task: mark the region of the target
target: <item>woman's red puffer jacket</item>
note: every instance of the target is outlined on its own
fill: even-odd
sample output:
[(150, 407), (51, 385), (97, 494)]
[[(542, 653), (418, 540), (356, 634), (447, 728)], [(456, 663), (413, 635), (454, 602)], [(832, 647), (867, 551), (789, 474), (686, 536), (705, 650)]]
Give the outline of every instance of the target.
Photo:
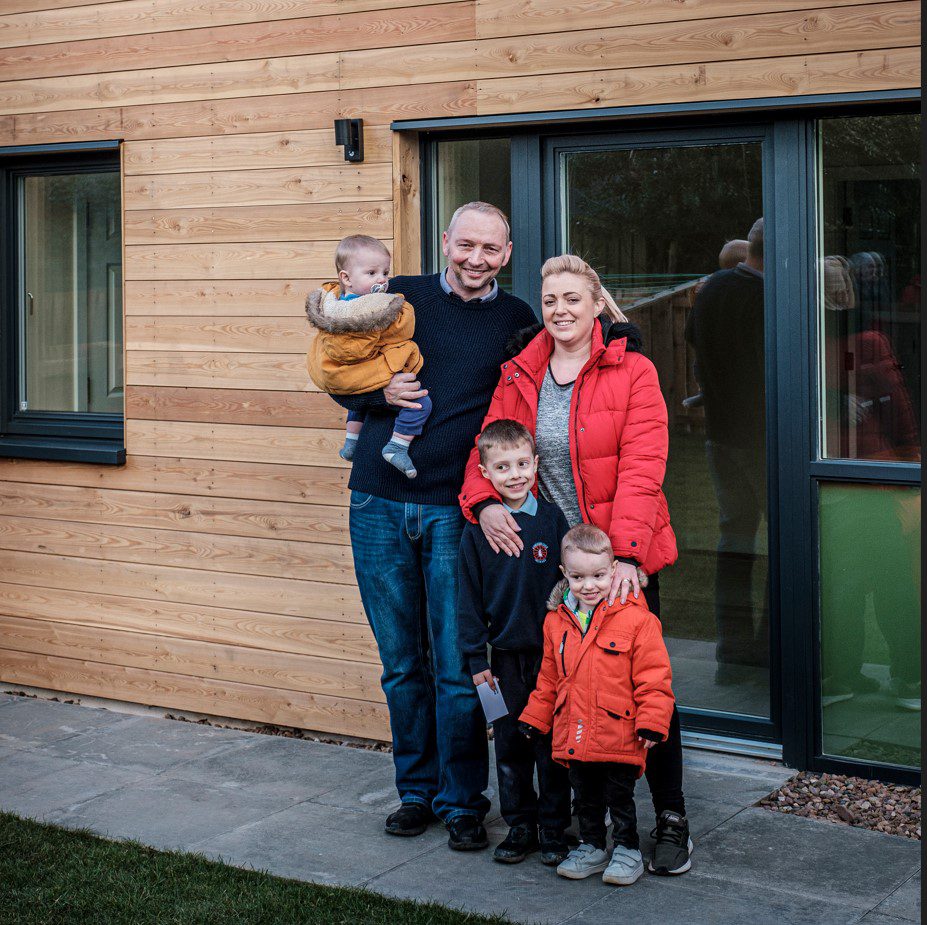
[[(641, 353), (628, 350), (628, 338), (637, 334), (633, 325), (593, 325), (591, 354), (574, 385), (570, 417), (570, 446), (573, 474), (583, 520), (602, 528), (611, 539), (615, 555), (635, 559), (649, 575), (676, 561), (677, 548), (662, 487), (668, 450), (667, 412), (654, 364)], [(535, 434), (539, 393), (553, 349), (553, 337), (543, 329), (516, 357), (502, 364), (501, 375), (482, 427), (498, 419), (514, 419)], [(498, 497), (478, 468), (478, 453), (474, 446), (469, 459), (459, 500), (465, 517), (474, 522), (473, 507), (482, 501)]]

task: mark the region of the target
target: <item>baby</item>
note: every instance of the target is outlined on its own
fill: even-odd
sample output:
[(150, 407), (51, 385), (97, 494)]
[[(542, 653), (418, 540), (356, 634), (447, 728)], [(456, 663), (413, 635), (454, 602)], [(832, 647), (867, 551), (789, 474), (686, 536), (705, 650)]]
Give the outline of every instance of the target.
[[(352, 460), (366, 414), (371, 407), (382, 408), (382, 400), (376, 400), (373, 394), (384, 388), (396, 372), (418, 373), (424, 364), (419, 349), (412, 339), (415, 325), (414, 309), (401, 295), (386, 293), (391, 259), (390, 252), (380, 240), (366, 235), (353, 235), (343, 239), (337, 246), (334, 259), (339, 282), (328, 283), (308, 295), (305, 310), (310, 323), (318, 332), (310, 348), (307, 361), (310, 378), (322, 390), (348, 409), (345, 442), (339, 456), (348, 461)], [(416, 478), (417, 472), (409, 453), (413, 438), (421, 433), (431, 411), (431, 400), (426, 395), (417, 400), (420, 408), (403, 408), (397, 416), (392, 437), (382, 450), (383, 458), (409, 478)], [(370, 402), (344, 401), (338, 396), (369, 396)]]

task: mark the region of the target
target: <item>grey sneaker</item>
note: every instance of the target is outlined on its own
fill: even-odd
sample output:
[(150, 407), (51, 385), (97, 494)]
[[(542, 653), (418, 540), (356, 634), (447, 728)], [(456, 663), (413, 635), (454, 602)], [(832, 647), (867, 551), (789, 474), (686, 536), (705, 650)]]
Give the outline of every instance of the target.
[(603, 883), (622, 886), (633, 884), (643, 874), (644, 866), (641, 851), (621, 846), (616, 846), (612, 854), (611, 861), (602, 876)]
[(570, 851), (566, 858), (557, 868), (557, 874), (563, 877), (576, 880), (583, 879), (605, 870), (609, 864), (609, 854), (604, 850), (581, 842), (579, 846)]

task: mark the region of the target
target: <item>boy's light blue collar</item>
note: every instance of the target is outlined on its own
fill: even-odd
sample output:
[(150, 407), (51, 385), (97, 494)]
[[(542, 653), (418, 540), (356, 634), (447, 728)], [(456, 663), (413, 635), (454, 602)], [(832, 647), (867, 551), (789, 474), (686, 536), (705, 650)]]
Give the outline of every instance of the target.
[(529, 516), (533, 516), (537, 514), (538, 506), (537, 498), (530, 490), (528, 495), (520, 508), (514, 509), (503, 502), (503, 507), (510, 513), (523, 513)]

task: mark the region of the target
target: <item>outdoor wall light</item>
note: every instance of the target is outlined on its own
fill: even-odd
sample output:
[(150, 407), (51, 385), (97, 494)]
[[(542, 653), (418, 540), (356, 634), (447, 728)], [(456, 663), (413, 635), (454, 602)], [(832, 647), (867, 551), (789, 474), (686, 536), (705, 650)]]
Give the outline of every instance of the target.
[(335, 144), (344, 146), (344, 152), (345, 160), (351, 162), (362, 162), (364, 158), (363, 147), (363, 119), (338, 119), (334, 121), (335, 133)]

